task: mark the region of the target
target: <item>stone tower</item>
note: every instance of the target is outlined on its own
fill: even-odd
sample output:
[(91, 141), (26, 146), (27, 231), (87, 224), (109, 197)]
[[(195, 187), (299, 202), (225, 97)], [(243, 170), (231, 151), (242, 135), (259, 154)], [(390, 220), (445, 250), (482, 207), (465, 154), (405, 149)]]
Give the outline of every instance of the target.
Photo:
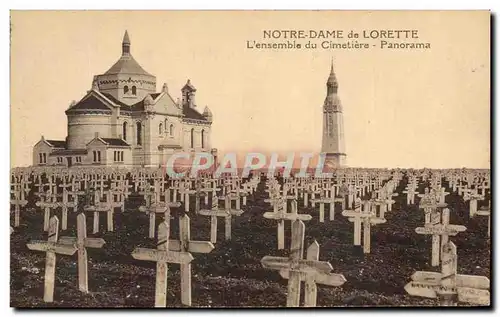
[(323, 124), (322, 147), (321, 151), (326, 157), (325, 166), (338, 167), (345, 167), (346, 163), (346, 156), (344, 134), (344, 128), (342, 106), (338, 94), (338, 82), (333, 67), (333, 62), (332, 60), (331, 70), (326, 84), (327, 88), (327, 93), (323, 107)]

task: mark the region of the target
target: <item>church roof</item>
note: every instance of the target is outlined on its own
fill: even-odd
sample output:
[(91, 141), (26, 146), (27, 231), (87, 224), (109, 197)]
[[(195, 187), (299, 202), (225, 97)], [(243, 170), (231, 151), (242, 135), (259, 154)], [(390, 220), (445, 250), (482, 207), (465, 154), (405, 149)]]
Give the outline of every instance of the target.
[(129, 107), (128, 105), (122, 102), (117, 99), (112, 95), (108, 93), (101, 92), (101, 94), (108, 98), (110, 100), (117, 105), (123, 106), (125, 107)]
[(51, 145), (52, 147), (59, 148), (66, 148), (66, 141), (62, 140), (44, 140)]
[(102, 139), (107, 145), (114, 146), (130, 146), (129, 144), (122, 139), (116, 138), (99, 138)]
[[(145, 105), (144, 103), (147, 97), (140, 101), (132, 105), (128, 105), (120, 101), (108, 93), (97, 92), (91, 91), (87, 96), (67, 110), (66, 112), (76, 110), (82, 110), (80, 111), (89, 110), (111, 110), (107, 103), (111, 102), (121, 107), (121, 111), (128, 111), (137, 112), (145, 110)], [(204, 121), (208, 121), (206, 117), (191, 107), (185, 106), (183, 108), (183, 112), (184, 118), (197, 120)], [(156, 100), (161, 93), (155, 93), (147, 95)], [(106, 102), (104, 98), (98, 98), (95, 94), (100, 94), (110, 100)]]
[(86, 99), (85, 97), (77, 103), (68, 109), (67, 111), (74, 110), (110, 110), (110, 109), (105, 103), (95, 96), (95, 95), (91, 94)]
[(153, 76), (144, 70), (139, 64), (133, 57), (130, 52), (130, 48), (131, 44), (129, 36), (126, 30), (124, 36), (122, 43), (122, 55), (118, 61), (105, 73), (105, 75), (114, 74), (129, 74), (142, 75)]
[(185, 106), (184, 108), (183, 106), (183, 113), (185, 117), (185, 118), (198, 120), (207, 121), (205, 117), (193, 108)]
[[(147, 97), (147, 95), (144, 99), (130, 106), (126, 106), (129, 107), (131, 111), (144, 111), (145, 107), (144, 108), (145, 104), (144, 103)], [(149, 94), (153, 100), (153, 101), (162, 93), (152, 93), (154, 94)]]
[(107, 138), (99, 137), (97, 134), (91, 141), (87, 143), (86, 147), (88, 148), (88, 146), (92, 143), (96, 141), (100, 142), (108, 146), (109, 147), (130, 147), (130, 146), (125, 140), (118, 138)]
[(153, 76), (144, 70), (134, 58), (131, 54), (123, 54), (120, 58), (109, 70), (105, 72), (105, 75), (114, 74), (127, 74), (144, 75)]

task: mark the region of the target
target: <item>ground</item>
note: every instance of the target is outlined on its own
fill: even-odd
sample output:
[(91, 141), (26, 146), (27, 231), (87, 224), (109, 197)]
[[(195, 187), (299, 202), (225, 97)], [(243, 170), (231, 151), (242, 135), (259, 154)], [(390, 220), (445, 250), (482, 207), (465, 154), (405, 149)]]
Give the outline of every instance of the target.
[[(21, 214), (21, 224), (11, 235), (11, 307), (154, 307), (156, 263), (134, 260), (130, 254), (136, 246), (155, 248), (155, 241), (148, 238), (149, 218), (138, 210), (135, 201), (127, 203), (125, 213), (115, 212), (115, 232), (104, 232), (106, 223), (105, 214), (100, 217), (100, 234), (91, 235), (92, 217), (87, 217), (88, 237), (102, 237), (107, 242), (102, 249), (89, 249), (89, 294), (78, 291), (76, 256), (57, 255), (54, 303), (43, 303), (45, 253), (26, 249), (26, 243), (33, 239), (47, 239), (47, 233), (43, 232), (43, 213), (33, 205), (35, 199), (30, 196), (30, 204)], [(315, 240), (320, 244), (320, 260), (330, 262), (334, 273), (342, 273), (347, 281), (340, 287), (318, 286), (317, 306), (436, 306), (437, 300), (408, 296), (403, 288), (415, 271), (438, 271), (440, 268), (430, 267), (431, 237), (415, 234), (415, 228), (424, 225), (424, 215), (416, 205), (406, 206), (406, 195), (401, 193), (407, 183), (403, 180), (397, 190), (398, 195), (392, 211), (386, 213), (387, 223), (371, 227), (371, 254), (363, 254), (361, 247), (353, 246), (353, 224), (341, 215), (341, 205), (336, 205), (335, 221), (329, 221), (326, 211), (324, 224), (318, 221), (318, 208), (305, 208), (299, 200), (299, 213), (310, 213), (314, 219), (305, 223), (305, 247)], [(278, 272), (262, 268), (260, 261), (264, 255), (287, 256), (288, 250), (277, 251), (276, 222), (263, 218), (262, 213), (273, 210), (264, 200), (267, 196), (262, 182), (257, 192), (249, 198), (242, 216), (233, 218), (231, 241), (224, 241), (224, 221), (220, 219), (216, 247), (210, 254), (193, 254), (192, 271), (192, 307), (282, 307), (286, 305), (287, 282)], [(451, 212), (450, 223), (465, 225), (467, 230), (450, 239), (457, 245), (458, 259), (458, 273), (490, 277), (490, 240), (487, 236), (487, 217), (468, 218), (468, 203), (455, 193), (446, 197)], [(179, 265), (170, 264), (168, 270), (167, 307), (181, 307)], [(210, 218), (191, 213), (191, 240), (209, 240)], [(171, 237), (178, 240), (178, 217), (183, 214), (183, 207), (172, 210)], [(76, 213), (69, 213), (68, 229), (59, 235), (76, 236)], [(286, 247), (289, 248), (290, 222), (285, 227)], [(422, 183), (419, 188), (420, 193), (427, 184)], [(157, 216), (158, 225), (163, 216)]]

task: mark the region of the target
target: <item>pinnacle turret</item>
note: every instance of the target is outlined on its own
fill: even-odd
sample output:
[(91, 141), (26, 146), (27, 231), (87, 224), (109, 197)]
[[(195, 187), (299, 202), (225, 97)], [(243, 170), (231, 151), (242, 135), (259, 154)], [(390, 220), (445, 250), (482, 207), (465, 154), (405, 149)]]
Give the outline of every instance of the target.
[(122, 45), (122, 55), (130, 54), (130, 49), (131, 43), (129, 38), (128, 31), (126, 30), (123, 38)]

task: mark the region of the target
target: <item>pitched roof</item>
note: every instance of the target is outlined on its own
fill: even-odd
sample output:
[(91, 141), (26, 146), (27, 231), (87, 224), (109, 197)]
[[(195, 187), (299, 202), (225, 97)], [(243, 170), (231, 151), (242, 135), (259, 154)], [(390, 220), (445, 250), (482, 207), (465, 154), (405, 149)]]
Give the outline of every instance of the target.
[[(142, 100), (132, 105), (128, 105), (120, 101), (110, 94), (108, 93), (102, 93), (103, 95), (109, 99), (114, 103), (122, 107), (121, 111), (143, 111), (144, 109), (144, 102), (145, 98)], [(154, 100), (162, 93), (152, 93), (154, 94), (149, 94), (152, 98)]]
[(162, 93), (152, 93), (154, 94), (150, 94), (153, 99), (153, 100), (157, 100), (155, 99)]
[(51, 145), (52, 147), (59, 148), (66, 148), (66, 141), (62, 140), (44, 140)]
[(128, 107), (128, 105), (127, 105), (115, 98), (115, 97), (108, 93), (101, 92), (101, 94), (108, 98), (110, 100), (114, 103), (118, 105)]
[[(90, 95), (79, 102), (66, 111), (79, 110), (92, 110), (97, 109), (106, 110), (110, 110), (108, 106), (102, 101), (94, 95)], [(110, 94), (106, 93), (99, 92), (113, 103), (120, 106), (122, 111), (145, 111), (144, 102), (147, 97), (134, 104), (130, 105), (130, 106), (120, 101)], [(206, 117), (193, 108), (184, 105), (183, 109), (183, 113), (185, 118), (203, 121), (208, 121)], [(154, 100), (155, 100), (163, 93), (153, 93), (148, 95)], [(124, 145), (128, 147), (128, 144)]]
[(84, 98), (67, 110), (67, 111), (80, 110), (97, 110), (95, 109), (104, 110), (110, 110), (108, 106), (102, 101), (98, 98), (92, 94), (88, 96), (89, 97)]
[(114, 146), (130, 146), (129, 144), (122, 139), (116, 138), (99, 138), (102, 139), (107, 145)]
[[(144, 101), (147, 97), (147, 95), (144, 99), (130, 106), (130, 110), (135, 111), (144, 111), (145, 107), (144, 106)], [(149, 94), (154, 101), (161, 93), (152, 93), (154, 94)]]
[(187, 106), (183, 107), (183, 113), (185, 116), (185, 118), (198, 120), (207, 121), (205, 117), (197, 111), (190, 107)]

